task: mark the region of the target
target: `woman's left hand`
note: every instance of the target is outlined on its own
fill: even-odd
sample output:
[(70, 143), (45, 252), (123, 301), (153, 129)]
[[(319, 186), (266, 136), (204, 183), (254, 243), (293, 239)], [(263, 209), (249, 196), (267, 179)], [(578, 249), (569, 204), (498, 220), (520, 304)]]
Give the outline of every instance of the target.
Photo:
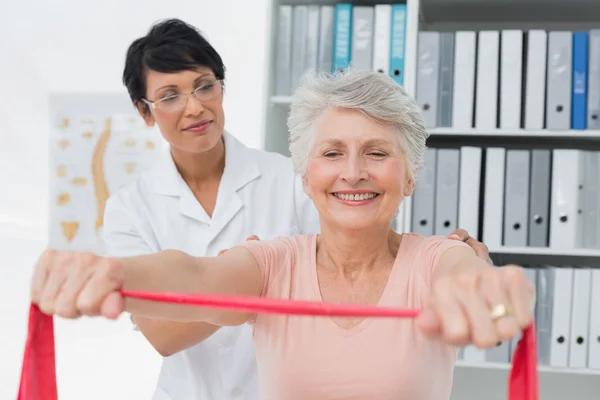
[(466, 268), (462, 270), (440, 276), (433, 282), (429, 303), (418, 318), (418, 323), (424, 333), (431, 338), (435, 338), (456, 346), (463, 346), (473, 344), (480, 348), (488, 348), (496, 346), (499, 341), (508, 340), (529, 326), (533, 318), (534, 288), (525, 277), (523, 268), (513, 265), (501, 267)]

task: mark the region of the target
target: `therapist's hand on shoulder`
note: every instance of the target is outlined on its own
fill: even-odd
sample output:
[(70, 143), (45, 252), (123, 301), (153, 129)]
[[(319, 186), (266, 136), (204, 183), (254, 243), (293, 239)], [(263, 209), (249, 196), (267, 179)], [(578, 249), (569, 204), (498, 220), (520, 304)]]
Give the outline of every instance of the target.
[[(246, 241), (255, 240), (260, 240), (258, 236), (254, 235), (253, 235), (246, 237)], [(224, 249), (220, 251), (219, 250), (218, 256), (222, 255), (224, 253), (230, 249)]]
[(111, 319), (116, 319), (124, 310), (124, 298), (119, 292), (123, 286), (125, 278), (124, 271), (115, 260), (90, 253), (82, 253), (47, 250), (41, 256), (36, 264), (31, 284), (31, 301), (39, 307), (42, 312), (49, 315), (57, 315), (64, 318), (77, 318), (83, 315), (90, 316), (101, 316)]
[(469, 233), (463, 229), (456, 229), (447, 238), (454, 240), (459, 240), (465, 243), (469, 246), (475, 251), (476, 255), (484, 259), (488, 264), (493, 265), (493, 261), (491, 259), (489, 255), (489, 248), (483, 243), (478, 241), (474, 238), (470, 237)]

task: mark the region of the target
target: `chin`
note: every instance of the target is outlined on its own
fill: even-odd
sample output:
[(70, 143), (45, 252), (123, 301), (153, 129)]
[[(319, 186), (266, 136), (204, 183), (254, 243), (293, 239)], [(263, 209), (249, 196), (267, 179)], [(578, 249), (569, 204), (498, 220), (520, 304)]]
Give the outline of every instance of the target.
[(215, 147), (219, 142), (222, 138), (221, 134), (211, 132), (207, 132), (207, 134), (191, 138), (187, 138), (184, 145), (186, 149), (195, 153), (203, 153), (209, 151)]
[(336, 228), (346, 230), (371, 230), (375, 228), (383, 226), (382, 220), (373, 215), (348, 215), (352, 213), (342, 213), (330, 217), (333, 224)]

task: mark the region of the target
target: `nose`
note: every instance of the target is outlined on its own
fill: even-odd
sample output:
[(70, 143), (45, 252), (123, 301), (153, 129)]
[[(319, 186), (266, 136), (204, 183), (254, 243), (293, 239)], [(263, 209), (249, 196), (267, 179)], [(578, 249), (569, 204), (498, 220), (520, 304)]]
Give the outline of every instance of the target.
[(365, 160), (358, 156), (353, 156), (348, 158), (345, 168), (342, 174), (342, 179), (351, 185), (355, 185), (362, 180), (368, 179), (368, 174)]
[(188, 117), (192, 116), (196, 116), (202, 113), (205, 109), (202, 101), (197, 98), (197, 97), (193, 95), (189, 95), (187, 99), (187, 102), (185, 106), (185, 115)]

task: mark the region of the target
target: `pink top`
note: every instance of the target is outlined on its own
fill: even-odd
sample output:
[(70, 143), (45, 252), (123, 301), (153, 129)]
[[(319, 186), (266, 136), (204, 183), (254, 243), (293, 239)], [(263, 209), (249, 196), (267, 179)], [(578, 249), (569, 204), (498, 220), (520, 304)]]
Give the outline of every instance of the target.
[[(350, 329), (341, 328), (328, 317), (285, 316), (260, 314), (252, 318), (261, 396), (265, 400), (375, 399), (380, 400), (441, 400), (450, 398), (457, 348), (426, 339), (418, 330), (411, 319), (389, 319), (369, 318)], [(316, 235), (305, 235), (288, 238), (281, 238), (271, 241), (249, 241), (243, 244), (255, 255), (263, 275), (263, 296), (299, 300), (322, 301), (316, 270)], [(423, 308), (429, 291), (433, 268), (444, 251), (454, 246), (468, 246), (462, 242), (439, 236), (425, 238), (415, 234), (403, 234), (398, 254), (378, 306), (406, 308)]]

